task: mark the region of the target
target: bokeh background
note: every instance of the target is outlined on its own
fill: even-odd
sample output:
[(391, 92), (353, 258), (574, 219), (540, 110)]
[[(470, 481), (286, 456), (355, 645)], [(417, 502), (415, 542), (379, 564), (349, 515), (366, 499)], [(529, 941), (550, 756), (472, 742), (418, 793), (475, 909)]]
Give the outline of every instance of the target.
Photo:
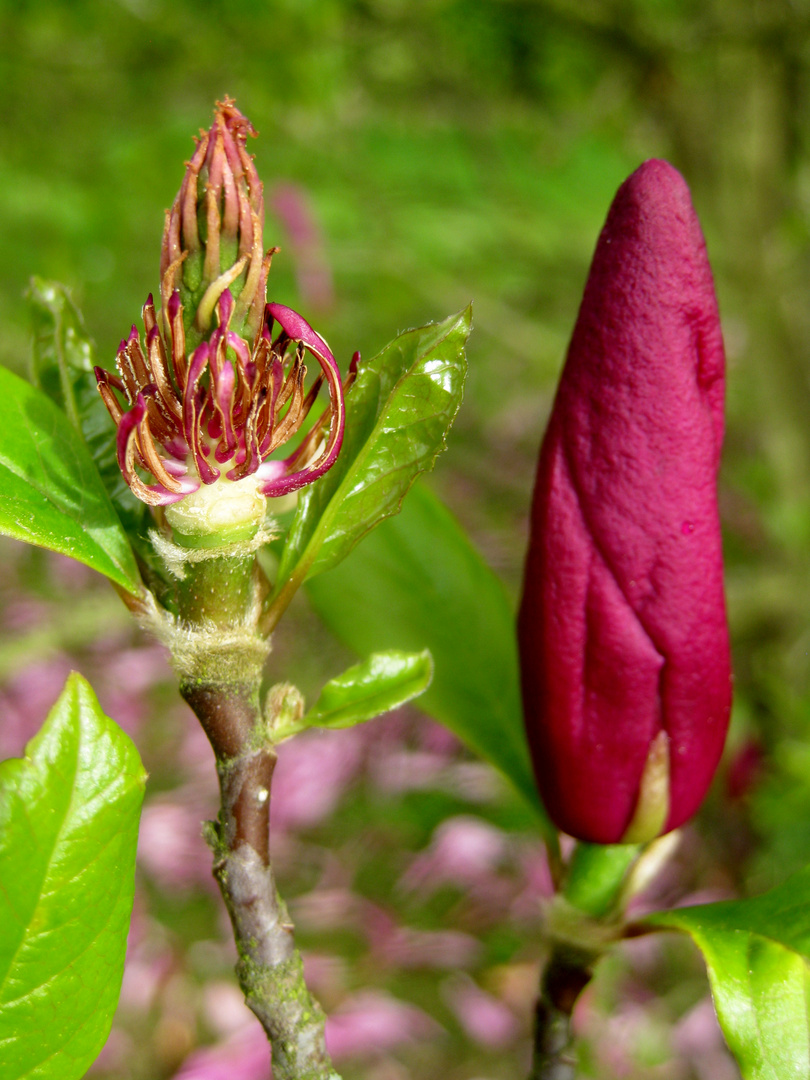
[[(270, 298), (296, 306), (323, 333), (344, 365), (355, 348), (371, 356), (399, 330), (440, 318), (475, 302), (466, 402), (430, 484), (448, 503), (514, 596), (519, 586), (533, 464), (599, 229), (618, 183), (645, 158), (664, 155), (686, 175), (702, 221), (717, 281), (729, 359), (728, 428), (721, 489), (737, 698), (728, 753), (710, 798), (646, 905), (756, 893), (810, 861), (810, 135), (810, 2), (799, 0), (202, 0), (0, 0), (0, 362), (24, 372), (31, 346), (24, 291), (32, 273), (70, 284), (107, 365), (157, 280), (161, 226), (199, 127), (208, 125), (215, 98), (231, 93), (261, 133), (253, 145), (268, 204), (266, 241), (283, 247), (271, 274)], [(303, 737), (283, 749), (273, 801), (274, 845), (283, 892), (290, 897), (312, 984), (330, 1013), (329, 1040), (344, 1076), (373, 1080), (498, 1080), (525, 1075), (540, 946), (540, 906), (550, 881), (531, 817), (494, 774), (413, 708), (359, 729)], [(216, 808), (212, 755), (176, 691), (162, 650), (138, 635), (107, 585), (76, 564), (4, 541), (0, 582), (0, 756), (17, 755), (41, 722), (71, 666), (91, 677), (106, 710), (134, 736), (150, 772), (129, 961), (114, 1033), (91, 1075), (102, 1080), (265, 1080), (269, 1052), (232, 979), (233, 952), (199, 826)], [(584, 1077), (728, 1080), (738, 1075), (717, 1029), (700, 960), (685, 940), (639, 940), (605, 962), (576, 1012)], [(274, 670), (311, 693), (352, 658), (320, 625), (302, 596), (279, 631)]]

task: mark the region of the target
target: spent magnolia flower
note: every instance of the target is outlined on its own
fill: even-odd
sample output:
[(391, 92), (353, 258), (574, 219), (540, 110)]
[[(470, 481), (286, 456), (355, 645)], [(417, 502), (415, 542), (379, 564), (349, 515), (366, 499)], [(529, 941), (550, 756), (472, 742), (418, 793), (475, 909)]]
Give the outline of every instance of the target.
[(526, 727), (542, 797), (557, 827), (582, 840), (605, 843), (648, 839), (679, 826), (698, 809), (722, 753), (730, 709), (731, 681), (716, 485), (723, 431), (724, 351), (711, 273), (700, 228), (685, 181), (668, 163), (648, 160), (619, 189), (600, 237), (539, 460), (518, 632)]
[[(117, 461), (134, 495), (151, 505), (183, 504), (173, 511), (180, 529), (193, 534), (197, 518), (216, 527), (217, 515), (210, 507), (219, 502), (222, 522), (262, 517), (264, 497), (283, 496), (322, 476), (336, 460), (343, 437), (344, 409), (339, 367), (325, 342), (299, 314), (280, 304), (266, 303), (266, 282), (274, 249), (264, 253), (262, 235), (264, 211), (262, 185), (246, 147), (247, 136), (256, 132), (228, 98), (217, 109), (211, 130), (202, 133), (166, 222), (161, 255), (161, 309), (158, 314), (151, 294), (142, 311), (145, 334), (143, 342), (135, 325), (119, 348), (116, 361), (119, 376), (96, 367), (99, 391), (117, 427)], [(295, 450), (283, 460), (269, 457), (298, 431), (325, 380), (331, 403)], [(309, 390), (305, 390), (306, 352), (316, 359), (322, 371)], [(145, 482), (138, 470), (155, 478)], [(216, 498), (205, 498), (214, 487)]]

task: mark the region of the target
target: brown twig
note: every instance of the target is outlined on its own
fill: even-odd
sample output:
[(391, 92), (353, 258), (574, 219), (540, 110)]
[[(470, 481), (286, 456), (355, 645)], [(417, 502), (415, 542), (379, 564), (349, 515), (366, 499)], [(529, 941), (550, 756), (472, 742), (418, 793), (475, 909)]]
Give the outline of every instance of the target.
[(325, 1014), (306, 987), (301, 958), (294, 941), (293, 926), (276, 886), (270, 859), (269, 811), (271, 786), (276, 757), (260, 696), (263, 667), (270, 648), (269, 639), (256, 630), (265, 586), (251, 553), (183, 559), (183, 549), (175, 548), (179, 569), (176, 600), (180, 618), (169, 615), (153, 601), (144, 604), (140, 621), (170, 647), (182, 694), (199, 719), (214, 750), (221, 800), (217, 822), (206, 823), (206, 838), (214, 854), (213, 870), (230, 916), (239, 958), (236, 969), (246, 1002), (262, 1024), (272, 1046), (273, 1080), (340, 1080), (327, 1053), (324, 1034)]
[(277, 891), (269, 855), (269, 801), (276, 755), (265, 739), (257, 686), (205, 683), (187, 679), (181, 683), (181, 693), (198, 716), (214, 749), (221, 792), (221, 806), (217, 823), (208, 823), (207, 839), (214, 853), (213, 870), (230, 916), (239, 955), (237, 973), (247, 1003), (262, 1024), (272, 1045), (273, 1080), (337, 1080), (324, 1040), (325, 1015), (304, 984), (302, 961), (294, 943), (293, 928), (285, 905)]
[(540, 993), (535, 1014), (535, 1035), (533, 1061), (529, 1080), (575, 1080), (576, 1062), (572, 1054), (573, 1040), (571, 1017), (575, 1003), (592, 976), (592, 956), (558, 945), (553, 949), (542, 975)]

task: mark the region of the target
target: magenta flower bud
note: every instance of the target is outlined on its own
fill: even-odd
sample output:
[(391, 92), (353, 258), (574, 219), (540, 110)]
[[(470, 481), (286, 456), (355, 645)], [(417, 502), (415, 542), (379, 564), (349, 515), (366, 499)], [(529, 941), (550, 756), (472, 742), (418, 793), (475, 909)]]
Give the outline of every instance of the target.
[(713, 283), (702, 234), (684, 180), (670, 164), (654, 160), (644, 163), (619, 189), (600, 237), (539, 460), (518, 629), (526, 728), (542, 797), (557, 827), (578, 838), (601, 843), (644, 841), (679, 826), (697, 811), (722, 753), (730, 709), (731, 681), (716, 484), (723, 430), (724, 352)]
[[(174, 529), (188, 536), (255, 531), (264, 516), (264, 499), (289, 494), (323, 475), (337, 459), (344, 433), (344, 399), (338, 364), (322, 337), (289, 307), (266, 303), (266, 281), (274, 249), (263, 253), (263, 189), (246, 146), (247, 135), (256, 133), (230, 99), (217, 106), (211, 131), (201, 135), (166, 223), (161, 254), (161, 311), (149, 296), (142, 312), (144, 340), (134, 325), (115, 358), (119, 376), (97, 367), (98, 389), (116, 425), (118, 463), (133, 493), (147, 504), (168, 506), (167, 517)], [(324, 383), (329, 392), (329, 406), (294, 450), (286, 456), (272, 456), (299, 431)], [(305, 385), (307, 354), (317, 362), (321, 372), (307, 389)]]

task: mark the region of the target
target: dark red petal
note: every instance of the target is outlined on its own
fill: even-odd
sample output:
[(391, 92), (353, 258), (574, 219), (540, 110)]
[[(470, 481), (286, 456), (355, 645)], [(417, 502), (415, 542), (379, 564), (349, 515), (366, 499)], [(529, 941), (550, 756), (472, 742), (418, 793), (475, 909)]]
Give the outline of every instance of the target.
[[(345, 422), (345, 408), (339, 367), (327, 345), (300, 315), (283, 305), (273, 303), (266, 305), (266, 315), (278, 322), (282, 329), (291, 339), (301, 341), (318, 360), (329, 385), (331, 417), (329, 439), (320, 457), (306, 468), (276, 483), (292, 484), (279, 493), (284, 494), (312, 482), (331, 468), (338, 456), (343, 438)], [(276, 496), (276, 490), (265, 490), (264, 495)]]
[(337, 364), (331, 352), (325, 342), (301, 316), (292, 309), (278, 303), (267, 303), (266, 308), (267, 314), (278, 323), (290, 339), (302, 341), (317, 356), (337, 368)]

